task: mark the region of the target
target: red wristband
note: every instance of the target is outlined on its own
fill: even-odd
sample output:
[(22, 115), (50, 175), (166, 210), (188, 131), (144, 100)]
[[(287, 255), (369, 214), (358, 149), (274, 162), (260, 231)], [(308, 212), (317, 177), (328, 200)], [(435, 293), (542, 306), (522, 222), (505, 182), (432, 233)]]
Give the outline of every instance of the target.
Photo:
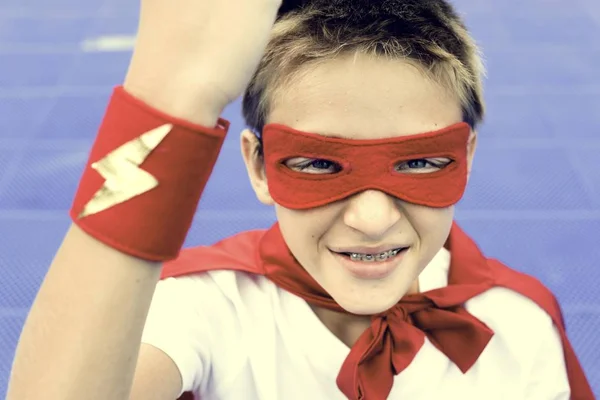
[(107, 245), (127, 254), (151, 261), (164, 261), (176, 258), (182, 247), (197, 207), (199, 200), (217, 159), (229, 126), (227, 121), (220, 119), (216, 128), (207, 128), (174, 118), (156, 110), (130, 95), (121, 87), (117, 87), (114, 91), (82, 177), (70, 214), (75, 224), (87, 233)]

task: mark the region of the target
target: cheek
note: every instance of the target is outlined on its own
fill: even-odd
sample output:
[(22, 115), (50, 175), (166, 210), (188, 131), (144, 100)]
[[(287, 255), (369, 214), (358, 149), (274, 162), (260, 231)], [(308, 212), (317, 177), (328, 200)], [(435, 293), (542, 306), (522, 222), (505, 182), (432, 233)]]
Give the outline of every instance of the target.
[(339, 208), (335, 205), (329, 205), (313, 209), (305, 210), (294, 210), (288, 209), (279, 205), (275, 205), (275, 209), (279, 225), (283, 236), (288, 246), (294, 255), (301, 263), (306, 262), (310, 262), (312, 255), (316, 256), (320, 246), (321, 240), (336, 222), (340, 215)]
[(421, 247), (437, 247), (439, 249), (446, 242), (454, 217), (454, 207), (439, 209), (410, 204), (403, 206), (405, 215), (419, 239)]

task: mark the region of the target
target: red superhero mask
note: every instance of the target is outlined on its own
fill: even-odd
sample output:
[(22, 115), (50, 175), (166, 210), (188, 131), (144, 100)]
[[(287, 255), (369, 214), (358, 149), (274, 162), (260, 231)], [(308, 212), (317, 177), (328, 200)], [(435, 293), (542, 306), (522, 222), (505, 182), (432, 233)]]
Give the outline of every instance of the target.
[[(404, 201), (430, 207), (441, 208), (455, 204), (462, 198), (467, 182), (467, 143), (471, 128), (465, 123), (458, 123), (437, 131), (387, 139), (352, 140), (298, 131), (280, 124), (267, 124), (263, 131), (264, 156), (270, 193), (278, 204), (291, 209), (304, 209), (322, 206), (369, 189), (379, 190)], [(312, 160), (324, 165), (332, 166), (328, 172), (312, 173), (290, 168), (285, 162), (299, 157)], [(443, 159), (443, 164), (427, 170), (410, 168), (411, 163)]]

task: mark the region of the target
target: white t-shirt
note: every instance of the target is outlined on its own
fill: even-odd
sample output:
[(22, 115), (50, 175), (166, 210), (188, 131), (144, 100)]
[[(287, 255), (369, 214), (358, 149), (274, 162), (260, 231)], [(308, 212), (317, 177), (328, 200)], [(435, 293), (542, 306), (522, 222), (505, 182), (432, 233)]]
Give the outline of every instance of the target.
[[(231, 271), (216, 271), (162, 280), (157, 286), (141, 342), (155, 346), (171, 357), (179, 369), (183, 380), (183, 392), (192, 391), (204, 400), (346, 400), (336, 385), (336, 377), (350, 349), (325, 327), (304, 300), (279, 288), (265, 277)], [(467, 310), (491, 328), (495, 334), (475, 365), (465, 374), (427, 340), (409, 367), (396, 377), (389, 399), (410, 400), (458, 399), (491, 400), (569, 400), (570, 392), (560, 337), (549, 316), (528, 298), (504, 288), (494, 288), (466, 302)], [(448, 251), (443, 249), (418, 277), (421, 292), (446, 286), (450, 259)]]

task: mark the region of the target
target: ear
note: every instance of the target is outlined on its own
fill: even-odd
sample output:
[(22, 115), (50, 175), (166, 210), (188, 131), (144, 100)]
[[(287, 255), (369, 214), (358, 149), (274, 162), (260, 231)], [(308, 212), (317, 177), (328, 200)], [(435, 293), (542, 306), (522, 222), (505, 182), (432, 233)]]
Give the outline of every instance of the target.
[(477, 139), (478, 135), (476, 131), (472, 130), (468, 139), (467, 146), (467, 162), (468, 160), (467, 169), (468, 167), (467, 174), (468, 172), (467, 178), (469, 179), (470, 178), (473, 162), (474, 157), (477, 145)]
[(247, 170), (250, 181), (258, 200), (265, 205), (275, 205), (274, 201), (269, 193), (263, 158), (258, 152), (260, 146), (260, 142), (254, 133), (249, 130), (244, 130), (241, 134), (241, 151)]

